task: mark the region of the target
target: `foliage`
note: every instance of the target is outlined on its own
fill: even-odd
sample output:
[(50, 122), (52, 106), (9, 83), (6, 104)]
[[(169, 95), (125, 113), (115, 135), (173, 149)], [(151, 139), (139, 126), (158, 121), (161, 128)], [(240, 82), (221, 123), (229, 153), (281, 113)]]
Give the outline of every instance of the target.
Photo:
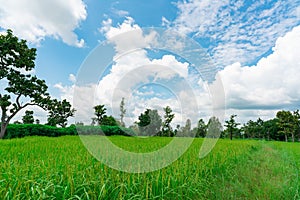
[(42, 136), (55, 137), (67, 135), (77, 135), (77, 129), (79, 132), (79, 134), (86, 135), (103, 135), (110, 136), (117, 135), (128, 136), (132, 136), (136, 134), (131, 130), (132, 129), (117, 127), (119, 126), (88, 126), (72, 125), (68, 127), (62, 128), (55, 127), (47, 125), (33, 124), (10, 124), (7, 128), (7, 133), (4, 138), (7, 139), (16, 138), (20, 138), (28, 136)]
[(23, 124), (33, 124), (34, 123), (34, 119), (33, 114), (35, 112), (27, 110), (26, 109), (25, 114), (22, 118)]
[(164, 109), (165, 114), (164, 117), (164, 121), (162, 125), (162, 136), (166, 136), (173, 137), (174, 135), (174, 133), (171, 126), (171, 123), (175, 116), (175, 115), (176, 114), (172, 113), (172, 109), (168, 106), (165, 108)]
[(120, 118), (121, 122), (120, 120), (121, 126), (125, 127), (124, 118), (126, 113), (125, 104), (125, 100), (123, 97), (120, 104)]
[(213, 138), (218, 138), (221, 133), (222, 129), (222, 125), (218, 118), (214, 116), (210, 118), (208, 122), (207, 129), (207, 136)]
[(91, 119), (93, 120), (92, 125), (95, 122), (99, 125), (103, 124), (102, 123), (102, 121), (106, 113), (106, 110), (105, 105), (98, 105), (94, 107), (94, 113), (96, 117), (96, 118)]
[(102, 121), (101, 125), (104, 126), (118, 126), (118, 124), (114, 117), (110, 116), (107, 116), (105, 115), (102, 120)]
[(195, 137), (205, 137), (207, 133), (207, 126), (204, 121), (203, 119), (199, 119), (196, 129), (196, 132)]
[(285, 140), (287, 143), (289, 135), (293, 135), (292, 136), (294, 142), (295, 124), (294, 125), (295, 120), (293, 114), (289, 111), (280, 111), (278, 112), (277, 112), (276, 116), (278, 120), (278, 122), (277, 124), (279, 129), (279, 133), (285, 136)]
[(8, 124), (15, 115), (21, 110), (28, 106), (36, 105), (44, 109), (48, 108), (50, 98), (47, 92), (47, 86), (44, 80), (41, 80), (29, 73), (27, 73), (35, 67), (36, 49), (28, 47), (25, 40), (20, 40), (15, 36), (13, 34), (11, 30), (7, 30), (7, 34), (0, 34), (0, 81), (3, 80), (8, 85), (3, 89), (6, 91), (1, 91), (0, 95), (1, 121), (1, 127), (0, 138), (3, 138)]
[(230, 134), (230, 138), (232, 141), (233, 135), (234, 134), (236, 133), (239, 132), (238, 125), (240, 125), (240, 124), (236, 122), (234, 118), (238, 115), (231, 115), (229, 120), (226, 120), (225, 123), (225, 127), (228, 129), (224, 130)]
[(154, 110), (148, 109), (138, 117), (139, 121), (136, 123), (138, 124), (141, 135), (146, 136), (160, 135), (160, 131), (162, 124), (162, 120), (157, 110)]
[(57, 126), (58, 125), (62, 127), (66, 127), (67, 126), (67, 122), (69, 117), (73, 117), (75, 112), (75, 108), (74, 110), (71, 105), (67, 100), (59, 101), (55, 99), (51, 102), (49, 109), (49, 115), (47, 121), (48, 121), (47, 125), (53, 126)]
[(83, 135), (99, 135), (112, 136), (116, 135), (125, 136), (134, 136), (135, 134), (132, 130), (128, 128), (124, 128), (117, 126), (109, 126), (103, 125), (101, 126), (77, 126), (78, 134)]
[(67, 135), (77, 135), (76, 128), (74, 125), (69, 127), (63, 128), (58, 128), (46, 125), (34, 124), (9, 124), (7, 128), (7, 132), (4, 138), (8, 139), (15, 138), (20, 138), (28, 136), (42, 136), (55, 137)]

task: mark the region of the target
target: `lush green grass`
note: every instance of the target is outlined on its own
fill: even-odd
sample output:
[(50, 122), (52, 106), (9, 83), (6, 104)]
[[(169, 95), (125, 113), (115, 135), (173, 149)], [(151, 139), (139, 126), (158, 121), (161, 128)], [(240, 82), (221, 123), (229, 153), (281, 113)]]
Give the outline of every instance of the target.
[[(131, 174), (114, 170), (100, 163), (89, 154), (82, 144), (78, 136), (66, 136), (61, 138), (32, 137), (0, 141), (0, 199), (139, 199), (300, 199), (299, 173), (300, 159), (300, 144), (273, 142), (220, 140), (212, 152), (203, 159), (198, 159), (199, 149), (203, 140), (197, 138), (187, 152), (170, 166), (155, 172), (140, 174)], [(110, 137), (113, 142), (123, 148), (131, 151), (144, 152), (153, 151), (170, 142), (170, 138), (151, 138), (145, 139), (125, 137)]]

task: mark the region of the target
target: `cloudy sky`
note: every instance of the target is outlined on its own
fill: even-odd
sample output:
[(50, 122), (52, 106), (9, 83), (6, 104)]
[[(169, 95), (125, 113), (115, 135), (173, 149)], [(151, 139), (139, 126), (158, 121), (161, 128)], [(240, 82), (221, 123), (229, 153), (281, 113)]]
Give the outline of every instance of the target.
[[(162, 114), (162, 108), (168, 105), (172, 107), (177, 116), (174, 123), (180, 124), (190, 117), (194, 123), (201, 117), (206, 120), (213, 114), (227, 117), (232, 114), (237, 114), (239, 121), (243, 122), (260, 117), (264, 119), (274, 118), (276, 112), (283, 109), (294, 110), (300, 108), (300, 0), (200, 0), (180, 1), (158, 0), (145, 1), (135, 0), (110, 1), (80, 0), (9, 0), (0, 0), (0, 31), (4, 33), (6, 29), (12, 29), (16, 35), (27, 40), (31, 47), (37, 48), (37, 56), (35, 74), (48, 82), (50, 94), (57, 98), (66, 98), (78, 109), (76, 119), (88, 122), (93, 112), (90, 104), (106, 104), (110, 113), (119, 118), (118, 108), (121, 98), (125, 97), (127, 110), (126, 121), (128, 125), (134, 122), (139, 114), (148, 107), (158, 109)], [(86, 81), (95, 78), (87, 84), (78, 83), (78, 79)], [(170, 35), (159, 33), (160, 29), (169, 31)], [(44, 115), (37, 109), (36, 113), (40, 118)], [(103, 63), (107, 59), (111, 59), (110, 64)], [(216, 112), (223, 107), (227, 108), (222, 112)], [(83, 73), (89, 67), (88, 75)], [(170, 40), (165, 42), (164, 35)], [(114, 55), (109, 54), (111, 47)], [(94, 63), (91, 69), (88, 63)], [(198, 61), (196, 57), (203, 59)]]

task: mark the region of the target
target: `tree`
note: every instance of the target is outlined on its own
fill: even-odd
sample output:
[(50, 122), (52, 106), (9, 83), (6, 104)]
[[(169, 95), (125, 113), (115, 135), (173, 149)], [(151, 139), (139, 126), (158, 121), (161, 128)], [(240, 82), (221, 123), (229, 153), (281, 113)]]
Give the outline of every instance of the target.
[(186, 123), (183, 129), (183, 136), (185, 136), (189, 137), (191, 132), (191, 121), (192, 120), (188, 119), (187, 118)]
[(298, 141), (300, 141), (300, 117), (299, 110), (297, 110), (293, 112), (294, 121), (295, 127), (295, 133), (298, 137)]
[(97, 118), (93, 118), (94, 121), (98, 123), (98, 125), (101, 125), (102, 123), (102, 121), (106, 113), (106, 110), (105, 105), (98, 105), (94, 107), (95, 112), (94, 113), (96, 117)]
[(124, 118), (126, 113), (125, 104), (125, 100), (123, 97), (120, 104), (120, 114), (121, 120), (120, 118), (121, 122), (121, 126), (125, 127)]
[(29, 106), (36, 105), (46, 110), (47, 110), (50, 99), (50, 95), (46, 92), (48, 88), (44, 80), (40, 80), (35, 76), (24, 72), (32, 70), (35, 66), (36, 49), (28, 47), (25, 40), (20, 40), (15, 36), (13, 34), (11, 30), (8, 30), (6, 35), (0, 35), (0, 81), (7, 83), (7, 87), (0, 93), (0, 107), (2, 112), (1, 117), (1, 127), (0, 138), (3, 138), (5, 134), (7, 126), (13, 117), (21, 110)]
[(225, 123), (225, 127), (227, 128), (226, 131), (229, 132), (230, 136), (231, 141), (233, 137), (233, 134), (239, 130), (239, 129), (236, 127), (240, 124), (236, 122), (234, 118), (237, 116), (235, 115), (231, 115), (229, 120), (226, 120)]
[(101, 125), (112, 126), (117, 126), (118, 124), (114, 117), (110, 116), (106, 116), (106, 114), (103, 118)]
[(293, 114), (289, 111), (283, 111), (285, 110), (277, 112), (276, 116), (278, 120), (278, 124), (279, 132), (280, 133), (285, 136), (285, 140), (287, 143), (289, 135), (292, 135), (292, 139), (294, 140), (295, 127), (294, 122), (294, 118)]
[(48, 121), (47, 125), (53, 126), (57, 126), (58, 125), (62, 127), (66, 127), (67, 126), (67, 122), (69, 117), (73, 117), (75, 112), (75, 108), (74, 110), (71, 105), (67, 100), (59, 101), (55, 99), (51, 102), (49, 109), (49, 113), (47, 121)]
[(173, 137), (174, 135), (174, 133), (172, 129), (171, 125), (170, 125), (175, 116), (176, 115), (172, 113), (172, 109), (168, 106), (165, 108), (164, 109), (165, 113), (164, 117), (164, 121), (162, 125), (162, 135), (165, 136)]
[(34, 123), (34, 119), (33, 114), (35, 112), (27, 110), (26, 109), (25, 114), (22, 118), (23, 124), (33, 124)]
[(264, 122), (263, 124), (263, 128), (264, 134), (267, 138), (267, 140), (282, 140), (282, 138), (278, 133), (278, 128), (277, 123), (278, 125), (278, 119), (274, 118), (276, 119), (271, 119)]
[(210, 137), (215, 138), (219, 137), (220, 134), (222, 130), (222, 125), (218, 118), (214, 116), (210, 118), (208, 122), (207, 129), (207, 136)]
[(196, 129), (196, 136), (194, 137), (205, 137), (207, 133), (207, 126), (204, 121), (203, 119), (199, 119)]
[(137, 123), (139, 127), (139, 131), (142, 135), (147, 136), (159, 135), (161, 126), (162, 126), (162, 120), (160, 115), (159, 115), (157, 110), (154, 110), (148, 109), (138, 117), (139, 121)]

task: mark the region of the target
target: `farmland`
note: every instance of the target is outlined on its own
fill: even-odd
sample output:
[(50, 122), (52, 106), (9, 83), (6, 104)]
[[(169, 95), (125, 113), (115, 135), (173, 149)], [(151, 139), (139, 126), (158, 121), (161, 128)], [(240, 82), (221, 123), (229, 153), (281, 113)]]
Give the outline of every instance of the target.
[[(91, 156), (82, 143), (78, 136), (65, 136), (56, 138), (40, 137), (27, 137), (20, 139), (4, 140), (0, 141), (0, 165), (1, 169), (0, 178), (0, 199), (128, 199), (300, 199), (300, 180), (299, 176), (300, 160), (300, 143), (269, 142), (250, 140), (224, 140), (220, 139), (211, 153), (203, 159), (199, 159), (199, 149), (204, 139), (195, 139), (191, 146), (185, 154), (168, 167), (150, 173), (132, 174), (111, 169)], [(143, 152), (151, 152), (169, 143), (173, 138), (155, 137), (142, 139), (131, 137), (113, 136), (109, 139), (119, 146), (130, 151)]]

